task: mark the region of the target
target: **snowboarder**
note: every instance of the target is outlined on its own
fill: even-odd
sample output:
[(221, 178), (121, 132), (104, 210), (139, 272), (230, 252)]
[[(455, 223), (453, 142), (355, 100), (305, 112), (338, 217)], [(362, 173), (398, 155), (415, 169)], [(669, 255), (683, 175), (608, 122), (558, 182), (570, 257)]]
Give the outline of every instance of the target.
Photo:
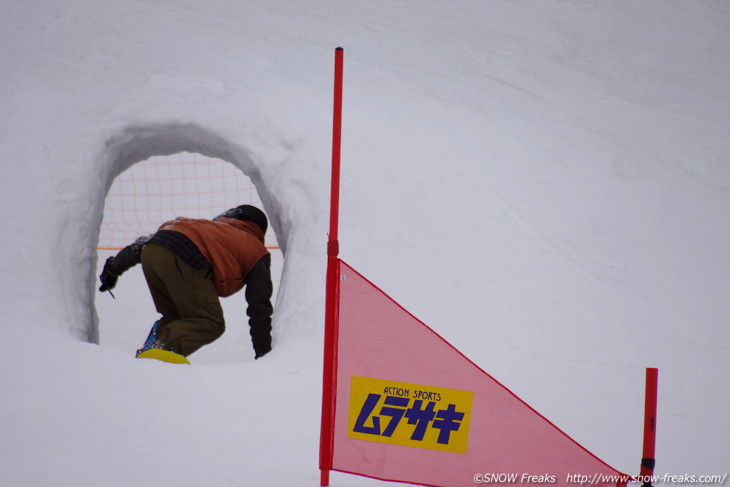
[(218, 298), (229, 296), (245, 287), (251, 338), (256, 360), (271, 351), (272, 286), (270, 272), (270, 255), (263, 243), (268, 224), (266, 216), (260, 209), (250, 205), (243, 205), (226, 211), (212, 220), (180, 218), (162, 224), (156, 233), (139, 238), (116, 255), (107, 259), (100, 277), (101, 285), (98, 291), (105, 292), (114, 288), (120, 275), (140, 262), (157, 311), (163, 316), (154, 326), (147, 341), (137, 355), (150, 348), (161, 348), (186, 357), (205, 345), (214, 341), (222, 335), (225, 329), (224, 314)]

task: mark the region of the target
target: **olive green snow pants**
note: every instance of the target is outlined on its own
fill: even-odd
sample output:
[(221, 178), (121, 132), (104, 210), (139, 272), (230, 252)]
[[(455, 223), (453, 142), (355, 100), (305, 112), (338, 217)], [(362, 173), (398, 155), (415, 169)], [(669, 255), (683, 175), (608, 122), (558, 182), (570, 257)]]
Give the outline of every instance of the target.
[(194, 269), (168, 248), (155, 244), (146, 244), (142, 252), (142, 267), (151, 294), (157, 310), (162, 316), (158, 329), (157, 338), (162, 347), (184, 356), (190, 355), (201, 347), (214, 341), (222, 335), (225, 329), (224, 315), (217, 292), (210, 277), (210, 271)]

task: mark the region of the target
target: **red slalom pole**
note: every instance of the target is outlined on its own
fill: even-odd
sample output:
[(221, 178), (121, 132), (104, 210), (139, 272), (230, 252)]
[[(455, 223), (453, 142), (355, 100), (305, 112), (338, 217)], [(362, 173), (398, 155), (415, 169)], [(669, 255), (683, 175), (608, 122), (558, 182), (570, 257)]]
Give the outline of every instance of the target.
[(339, 262), (337, 257), (339, 252), (338, 231), (339, 205), (340, 156), (341, 146), (342, 98), (343, 66), (343, 49), (339, 46), (335, 51), (334, 101), (331, 187), (330, 222), (327, 253), (324, 348), (323, 369), (323, 379), (319, 466), (321, 473), (320, 486), (325, 487), (329, 485), (329, 472), (332, 468), (333, 446), (333, 424), (335, 403), (338, 326), (337, 319), (337, 305)]
[(335, 69), (334, 92), (333, 123), (332, 162), (331, 189), (330, 224), (330, 229), (328, 245), (328, 256), (337, 257), (339, 251), (338, 236), (339, 202), (341, 142), (342, 109), (343, 77), (343, 59), (344, 53), (343, 48), (339, 47), (335, 49)]
[(654, 472), (655, 464), (656, 427), (657, 407), (658, 375), (658, 368), (646, 368), (646, 375), (645, 409), (644, 424), (644, 437), (642, 457), (640, 475), (643, 480), (642, 487), (651, 487), (652, 483), (651, 478)]

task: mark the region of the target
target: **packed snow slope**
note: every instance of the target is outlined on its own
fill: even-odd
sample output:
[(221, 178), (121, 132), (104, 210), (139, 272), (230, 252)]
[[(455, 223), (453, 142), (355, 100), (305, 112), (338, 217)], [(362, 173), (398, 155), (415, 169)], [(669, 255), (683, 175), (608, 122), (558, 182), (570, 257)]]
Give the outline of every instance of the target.
[[(660, 368), (657, 473), (705, 475), (729, 471), (730, 317), (730, 3), (710, 0), (601, 0), (307, 1), (226, 0), (4, 1), (0, 5), (0, 127), (2, 230), (0, 253), (2, 316), (0, 330), (0, 484), (74, 486), (315, 485), (317, 470), (325, 254), (328, 212), (333, 49), (345, 47), (345, 81), (340, 256), (596, 455), (621, 471), (639, 473), (644, 367)], [(106, 193), (117, 174), (150, 156), (185, 151), (223, 158), (249, 175), (256, 185), (282, 249), (276, 299), (274, 352), (253, 362), (240, 296), (229, 298), (228, 335), (191, 358), (190, 368), (132, 359), (133, 352), (156, 317), (138, 268), (123, 277), (115, 299), (95, 293), (98, 259), (96, 247)], [(333, 486), (371, 485), (372, 480), (333, 474)], [(126, 319), (132, 308), (141, 318)]]

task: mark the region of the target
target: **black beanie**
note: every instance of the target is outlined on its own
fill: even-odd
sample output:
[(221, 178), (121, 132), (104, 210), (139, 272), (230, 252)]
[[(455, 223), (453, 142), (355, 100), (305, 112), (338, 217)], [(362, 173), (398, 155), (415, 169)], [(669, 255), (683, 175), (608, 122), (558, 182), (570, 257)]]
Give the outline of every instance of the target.
[(229, 209), (215, 218), (231, 218), (243, 221), (249, 221), (254, 223), (262, 229), (264, 234), (266, 233), (268, 226), (268, 221), (266, 215), (259, 209), (250, 205), (242, 205), (235, 208)]

